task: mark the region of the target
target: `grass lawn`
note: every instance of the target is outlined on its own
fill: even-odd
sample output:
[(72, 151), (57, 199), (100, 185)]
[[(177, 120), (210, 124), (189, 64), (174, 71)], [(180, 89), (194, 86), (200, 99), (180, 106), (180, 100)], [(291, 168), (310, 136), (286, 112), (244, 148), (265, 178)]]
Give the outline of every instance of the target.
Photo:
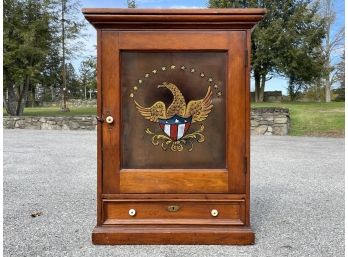
[(297, 102), (291, 103), (285, 102), (287, 103), (281, 102), (283, 103), (253, 103), (251, 107), (281, 107), (288, 108), (290, 112), (291, 124), (290, 135), (297, 136), (323, 136), (340, 137), (344, 137), (345, 115), (344, 102), (318, 103), (303, 103)]
[[(70, 112), (62, 112), (60, 111), (60, 107), (35, 107), (33, 108), (25, 108), (24, 111), (24, 116), (68, 116), (89, 115), (96, 115), (96, 108), (94, 107), (68, 107), (70, 108)], [(4, 115), (6, 116), (7, 114), (4, 108)]]
[[(292, 103), (286, 102), (281, 103), (253, 103), (251, 107), (282, 107), (289, 108), (291, 121), (290, 135), (297, 136), (321, 136), (344, 137), (344, 125), (345, 121), (344, 102), (320, 103), (304, 103), (296, 102)], [(86, 107), (70, 108), (71, 112), (60, 112), (58, 107), (37, 107), (35, 108), (26, 108), (24, 112), (24, 116), (63, 116), (86, 115), (96, 115), (96, 108), (92, 107)], [(5, 112), (4, 115), (8, 115)]]

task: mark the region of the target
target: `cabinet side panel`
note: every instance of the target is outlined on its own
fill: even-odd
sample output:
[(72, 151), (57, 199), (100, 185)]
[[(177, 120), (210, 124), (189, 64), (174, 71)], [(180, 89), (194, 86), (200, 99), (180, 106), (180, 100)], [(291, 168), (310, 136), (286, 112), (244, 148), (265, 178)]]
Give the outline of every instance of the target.
[[(102, 124), (98, 121), (97, 128), (97, 225), (102, 225), (102, 171), (103, 167), (102, 144)], [(97, 31), (97, 113), (98, 117), (102, 117), (102, 61), (102, 48), (101, 44), (102, 40), (102, 32), (99, 28)]]
[(245, 78), (246, 83), (245, 90), (245, 115), (246, 113), (245, 122), (245, 149), (246, 163), (245, 161), (246, 169), (245, 185), (246, 203), (246, 225), (250, 225), (250, 78), (251, 64), (250, 66), (251, 60), (251, 31), (247, 29), (246, 34), (247, 55), (246, 57), (247, 65), (246, 63)]
[(103, 122), (102, 130), (103, 146), (103, 193), (118, 193), (119, 191), (120, 152), (120, 128), (121, 124), (120, 109), (120, 76), (119, 67), (120, 63), (119, 59), (118, 37), (119, 38), (118, 32), (106, 31), (102, 31), (102, 64), (103, 70), (102, 74), (103, 100), (103, 116), (104, 120), (108, 116), (113, 117), (114, 122), (110, 124)]
[(246, 43), (245, 45), (246, 38), (245, 31), (235, 31), (230, 33), (229, 37), (230, 39), (230, 46), (228, 54), (228, 77), (227, 100), (227, 164), (229, 172), (229, 193), (245, 193), (245, 118), (246, 120), (245, 111), (245, 95), (246, 91), (245, 86), (245, 55)]

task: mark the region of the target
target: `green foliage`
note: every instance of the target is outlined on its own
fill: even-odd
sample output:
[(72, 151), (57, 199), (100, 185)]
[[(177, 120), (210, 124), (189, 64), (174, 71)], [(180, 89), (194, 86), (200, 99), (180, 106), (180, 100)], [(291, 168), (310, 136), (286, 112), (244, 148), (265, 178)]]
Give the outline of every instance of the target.
[(329, 136), (340, 137), (344, 136), (345, 119), (344, 104), (343, 102), (337, 102), (327, 103), (323, 102), (319, 103), (307, 102), (291, 102), (287, 103), (258, 103), (252, 104), (252, 107), (281, 107), (288, 108), (290, 112), (291, 124), (290, 131), (290, 135), (297, 136)]
[[(85, 35), (82, 33), (86, 26), (86, 23), (80, 18), (79, 13), (81, 12), (80, 8), (80, 4), (78, 0), (46, 0), (50, 2), (49, 7), (49, 12), (51, 16), (50, 26), (54, 35), (55, 41), (53, 42), (61, 57), (62, 53), (62, 40), (63, 38), (62, 23), (64, 23), (64, 38), (65, 44), (64, 46), (65, 50), (66, 60), (69, 61), (83, 53), (84, 45), (84, 41)], [(64, 13), (64, 19), (62, 19), (62, 8)]]
[(305, 100), (312, 101), (320, 102), (325, 100), (324, 87), (319, 82), (305, 88), (301, 96), (301, 100)]
[(90, 89), (96, 89), (96, 59), (94, 56), (90, 56), (81, 62), (79, 70), (80, 74), (79, 79), (81, 87), (87, 88)]
[(321, 70), (322, 58), (319, 51), (317, 50), (323, 36), (323, 22), (316, 16), (317, 10), (316, 6), (311, 6), (309, 1), (284, 0), (276, 1), (270, 0), (254, 1), (256, 0), (245, 1), (209, 0), (209, 7), (225, 8), (238, 7), (253, 7), (266, 8), (267, 12), (262, 21), (257, 25), (252, 34), (252, 67), (255, 84), (255, 92), (256, 102), (263, 100), (263, 94), (266, 81), (275, 73), (279, 73), (285, 76), (293, 76), (294, 82), (290, 85), (301, 85), (306, 84), (316, 79), (318, 71)]
[(289, 78), (289, 84), (288, 89), (289, 95), (292, 101), (299, 97), (300, 92), (314, 82), (317, 82), (320, 78), (324, 70), (324, 57), (321, 50), (320, 51), (321, 41), (324, 36), (324, 21), (316, 16), (317, 10), (316, 6), (309, 7), (308, 3), (305, 2), (298, 6), (289, 20), (287, 21), (290, 25), (288, 28), (288, 33), (283, 35), (284, 37), (283, 44), (278, 51), (281, 57), (277, 59), (277, 68), (278, 72)]
[(4, 106), (11, 115), (20, 115), (24, 107), (23, 103), (27, 96), (29, 88), (35, 83), (41, 81), (41, 72), (47, 59), (46, 57), (50, 51), (50, 42), (52, 39), (49, 22), (50, 16), (47, 10), (47, 4), (43, 1), (27, 1), (5, 0), (4, 5), (4, 89), (8, 90), (9, 102)]
[(337, 102), (344, 102), (345, 100), (345, 88), (343, 87), (339, 87), (341, 88), (334, 89), (332, 90), (333, 100)]
[(65, 38), (67, 42), (65, 47), (67, 59), (72, 58), (81, 51), (83, 44), (77, 40), (80, 36), (80, 32), (84, 25), (77, 19), (77, 13), (80, 12), (77, 1), (72, 0), (4, 0), (4, 60), (3, 64), (4, 68), (4, 93), (6, 92), (4, 104), (7, 112), (13, 115), (21, 115), (23, 111), (29, 92), (34, 92), (35, 88), (38, 84), (44, 87), (59, 87), (62, 83), (62, 70), (61, 43), (62, 39), (61, 32), (61, 11), (62, 1), (66, 4), (64, 23), (66, 28)]
[(67, 85), (69, 85), (68, 89), (68, 93), (69, 97), (73, 97), (71, 98), (77, 97), (80, 95), (79, 88), (80, 90), (80, 85), (79, 81), (78, 76), (72, 64), (71, 63), (67, 63), (69, 64), (66, 64), (66, 81)]
[(247, 1), (226, 0), (209, 0), (209, 7), (212, 8), (233, 8), (244, 7), (248, 7), (247, 2)]
[(127, 4), (128, 8), (136, 8), (137, 7), (136, 2), (135, 0), (127, 0)]
[(339, 84), (341, 88), (345, 88), (345, 53), (344, 50), (341, 56), (340, 61), (336, 66), (336, 72), (333, 77), (333, 80)]

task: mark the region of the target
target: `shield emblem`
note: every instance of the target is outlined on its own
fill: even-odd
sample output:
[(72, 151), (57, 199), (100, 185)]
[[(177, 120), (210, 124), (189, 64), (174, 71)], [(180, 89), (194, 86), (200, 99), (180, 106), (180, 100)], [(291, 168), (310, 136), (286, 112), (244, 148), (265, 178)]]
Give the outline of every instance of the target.
[(180, 116), (176, 115), (174, 115), (174, 116), (168, 119), (159, 119), (159, 125), (160, 127), (165, 133), (167, 135), (173, 140), (176, 141), (183, 137), (186, 133), (190, 126), (192, 121), (192, 116), (188, 118), (184, 118)]

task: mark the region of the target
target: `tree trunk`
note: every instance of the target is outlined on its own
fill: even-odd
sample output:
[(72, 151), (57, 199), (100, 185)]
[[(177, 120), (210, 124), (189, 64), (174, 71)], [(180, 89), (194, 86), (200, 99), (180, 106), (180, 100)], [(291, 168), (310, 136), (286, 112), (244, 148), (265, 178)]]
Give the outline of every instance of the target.
[(259, 93), (259, 102), (263, 102), (264, 100), (264, 92), (266, 79), (266, 75), (263, 74), (261, 77), (261, 83)]
[(258, 71), (254, 71), (255, 88), (255, 102), (259, 102), (259, 98), (260, 86), (260, 75)]
[[(12, 116), (15, 116), (16, 114), (17, 96), (15, 90), (15, 84), (13, 80), (13, 74), (6, 68), (4, 68), (3, 71), (4, 79), (4, 83), (6, 83), (7, 93), (7, 100), (3, 101), (5, 107), (8, 114)], [(5, 99), (5, 97), (2, 98)]]
[(324, 4), (325, 8), (325, 22), (326, 20), (325, 29), (326, 34), (325, 37), (325, 66), (327, 70), (328, 74), (325, 77), (324, 85), (325, 89), (325, 101), (327, 102), (331, 102), (331, 95), (330, 74), (329, 69), (330, 71), (330, 58), (332, 50), (331, 47), (331, 39), (330, 35), (331, 31), (331, 27), (333, 20), (334, 14), (335, 16), (333, 9), (333, 1), (331, 0), (326, 0)]
[(16, 109), (18, 98), (15, 92), (15, 89), (13, 84), (12, 83), (7, 85), (8, 93), (8, 100), (6, 104), (5, 102), (6, 109), (8, 114), (12, 116), (16, 116)]
[(290, 76), (289, 79), (288, 94), (289, 92), (290, 100), (293, 102), (295, 100), (296, 96), (294, 86), (294, 80), (293, 76)]
[(314, 83), (316, 83), (314, 86), (315, 94), (315, 98), (316, 102), (320, 102), (320, 79), (319, 81)]
[(62, 83), (63, 81), (62, 88), (62, 104), (61, 111), (68, 112), (66, 111), (70, 111), (68, 107), (67, 106), (67, 93), (68, 91), (66, 81), (66, 75), (65, 56), (65, 21), (64, 16), (66, 4), (66, 0), (62, 0), (62, 13), (61, 11), (62, 18), (61, 22), (62, 30)]
[(34, 107), (35, 107), (35, 88), (33, 85), (31, 89), (31, 96), (32, 94), (31, 98), (32, 96), (31, 106)]
[(24, 109), (28, 94), (30, 83), (30, 78), (27, 74), (25, 81), (25, 83), (19, 95), (17, 105), (16, 116), (22, 116), (24, 111)]
[(325, 101), (327, 102), (331, 102), (331, 88), (330, 81), (328, 77), (326, 77), (325, 80)]
[(3, 106), (8, 114), (10, 114), (10, 112), (8, 106), (8, 101), (7, 103), (5, 97), (3, 97)]
[(50, 87), (51, 91), (51, 101), (53, 102), (55, 99), (55, 94), (54, 87), (52, 86)]

